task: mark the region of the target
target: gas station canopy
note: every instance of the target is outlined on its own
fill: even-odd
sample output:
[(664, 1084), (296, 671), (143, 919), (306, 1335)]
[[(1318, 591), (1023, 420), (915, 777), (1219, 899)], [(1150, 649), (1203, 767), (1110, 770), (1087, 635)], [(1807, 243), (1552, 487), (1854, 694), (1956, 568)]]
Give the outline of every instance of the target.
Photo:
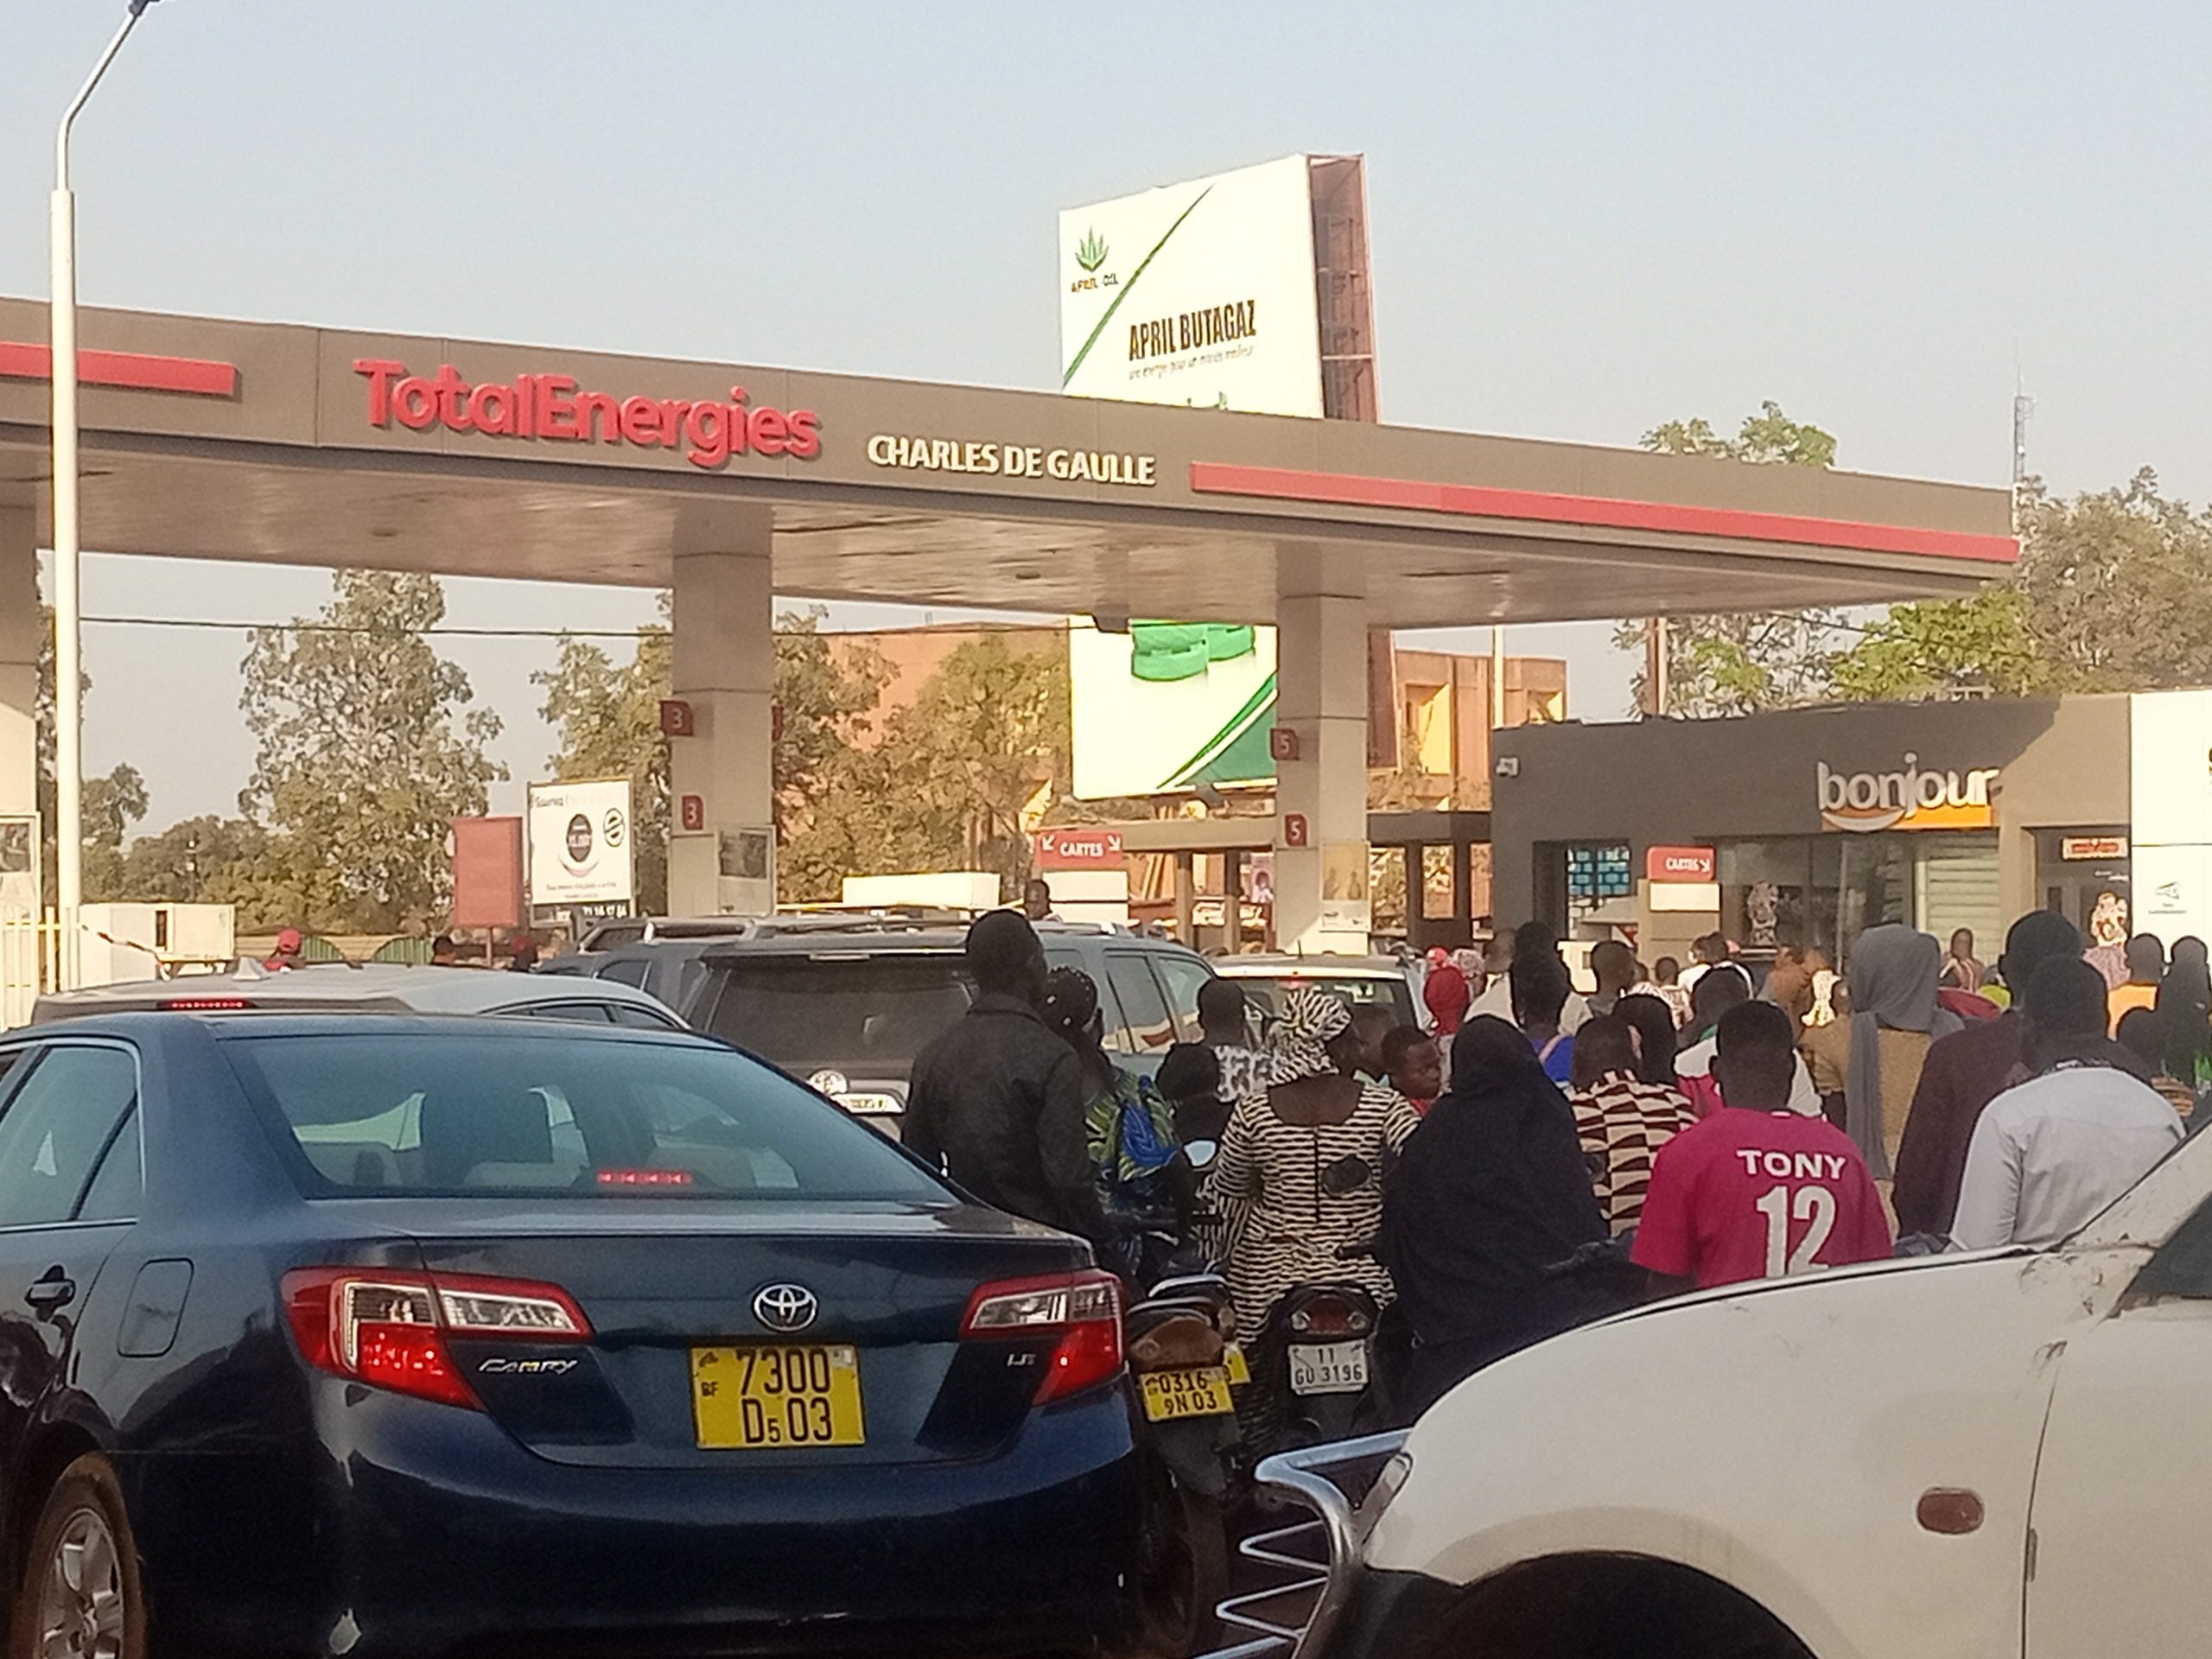
[[(85, 546), (102, 551), (667, 587), (684, 518), (743, 504), (771, 513), (774, 591), (790, 596), (1199, 620), (1274, 621), (1286, 550), (1306, 549), (1356, 579), (1370, 626), (1412, 627), (1865, 603), (1964, 591), (2013, 560), (2006, 491), (1520, 439), (530, 346), (92, 308), (81, 315)], [(0, 298), (0, 509), (34, 507), (41, 542), (48, 535), (47, 316), (43, 302)]]

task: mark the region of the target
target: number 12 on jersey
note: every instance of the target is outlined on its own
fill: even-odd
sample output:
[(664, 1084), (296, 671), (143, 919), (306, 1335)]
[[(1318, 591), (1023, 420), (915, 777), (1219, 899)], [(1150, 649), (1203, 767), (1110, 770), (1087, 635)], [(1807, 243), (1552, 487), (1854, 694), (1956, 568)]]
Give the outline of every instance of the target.
[[(1766, 1222), (1766, 1275), (1772, 1278), (1823, 1269), (1828, 1265), (1815, 1259), (1832, 1235), (1839, 1210), (1835, 1195), (1825, 1186), (1808, 1185), (1796, 1189), (1794, 1195), (1786, 1185), (1776, 1185), (1755, 1203)], [(1808, 1223), (1794, 1250), (1790, 1246), (1791, 1222)]]

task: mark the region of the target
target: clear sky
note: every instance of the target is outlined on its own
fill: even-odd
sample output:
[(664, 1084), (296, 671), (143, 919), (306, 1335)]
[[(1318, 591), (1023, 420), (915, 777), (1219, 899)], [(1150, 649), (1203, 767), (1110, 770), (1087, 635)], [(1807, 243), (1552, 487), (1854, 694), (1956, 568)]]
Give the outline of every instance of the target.
[[(2036, 397), (2032, 461), (2062, 491), (2104, 486), (2150, 463), (2183, 496), (2212, 495), (2212, 327), (2204, 298), (2212, 237), (2198, 188), (2212, 145), (2212, 8), (2198, 4), (1626, 4), (979, 3), (764, 5), (734, 1), (164, 0), (152, 8), (78, 130), (81, 290), (87, 302), (1039, 387), (1056, 370), (1056, 209), (1300, 149), (1368, 155), (1382, 409), (1393, 422), (1614, 443), (1693, 413), (1727, 425), (1768, 397), (1839, 435), (1844, 466), (1989, 483), (2005, 479), (2015, 372)], [(137, 764), (154, 795), (149, 825), (230, 805), (252, 753), (234, 709), (241, 637), (90, 628), (87, 765)], [(15, 0), (0, 22), (0, 293), (43, 296), (52, 124), (123, 10), (120, 0)], [(310, 610), (327, 588), (322, 574), (100, 558), (87, 563), (87, 611), (267, 620)], [(650, 612), (643, 594), (453, 584), (455, 622), (626, 627)], [(480, 696), (508, 718), (500, 756), (527, 776), (549, 748), (526, 677), (550, 642), (453, 642)], [(1514, 645), (1567, 654), (1576, 712), (1612, 718), (1624, 705), (1627, 664), (1586, 629), (1521, 631)]]

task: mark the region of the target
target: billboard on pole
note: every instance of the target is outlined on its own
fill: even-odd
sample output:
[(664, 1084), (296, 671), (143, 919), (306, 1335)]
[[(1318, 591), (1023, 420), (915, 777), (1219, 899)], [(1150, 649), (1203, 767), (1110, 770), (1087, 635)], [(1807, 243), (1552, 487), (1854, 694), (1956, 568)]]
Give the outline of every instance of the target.
[(1302, 155), (1064, 211), (1059, 216), (1062, 390), (1074, 395), (1318, 417), (1325, 413), (1311, 159)]
[(616, 780), (531, 785), (528, 791), (527, 826), (531, 900), (534, 906), (630, 902), (634, 896), (634, 854), (630, 781)]
[(1085, 618), (1070, 624), (1069, 648), (1074, 795), (1091, 799), (1271, 784), (1275, 774), (1268, 741), (1276, 700), (1276, 637), (1273, 627), (1135, 622), (1124, 632), (1104, 632)]

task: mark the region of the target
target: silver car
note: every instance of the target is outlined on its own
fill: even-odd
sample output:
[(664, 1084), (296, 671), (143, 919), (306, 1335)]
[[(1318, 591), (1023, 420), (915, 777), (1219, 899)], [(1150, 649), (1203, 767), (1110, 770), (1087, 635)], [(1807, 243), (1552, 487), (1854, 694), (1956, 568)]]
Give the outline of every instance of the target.
[(331, 963), (270, 970), (248, 962), (232, 974), (126, 982), (41, 996), (31, 1016), (35, 1025), (108, 1014), (138, 1011), (330, 1013), (359, 1012), (511, 1015), (666, 1030), (684, 1028), (673, 1012), (647, 992), (620, 982), (450, 967)]

